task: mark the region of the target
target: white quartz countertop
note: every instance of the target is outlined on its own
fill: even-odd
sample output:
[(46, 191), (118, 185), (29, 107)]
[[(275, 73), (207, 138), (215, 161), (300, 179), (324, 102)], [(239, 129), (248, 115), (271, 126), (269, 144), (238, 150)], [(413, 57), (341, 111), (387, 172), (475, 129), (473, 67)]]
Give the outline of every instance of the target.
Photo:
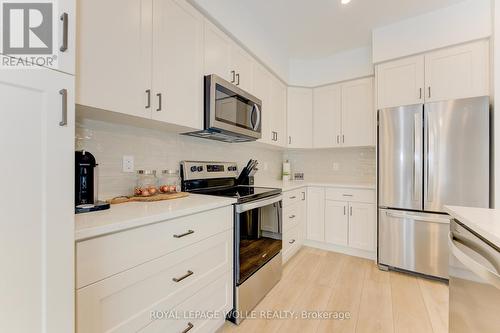
[(112, 205), (109, 210), (100, 211), (80, 214), (75, 215), (75, 240), (78, 241), (107, 234), (125, 230), (180, 217), (231, 205), (235, 203), (236, 199), (203, 195), (191, 194), (187, 197), (157, 202), (135, 202)]
[(453, 206), (446, 206), (445, 209), (450, 215), (494, 245), (500, 248), (500, 210), (496, 209), (476, 208)]
[(288, 191), (293, 190), (300, 188), (309, 186), (328, 187), (346, 188), (365, 189), (374, 189), (376, 188), (375, 184), (367, 183), (357, 183), (335, 182), (322, 182), (300, 181), (281, 181), (278, 180), (274, 181), (260, 181), (256, 182), (255, 186), (271, 187), (276, 188), (280, 188), (284, 191)]

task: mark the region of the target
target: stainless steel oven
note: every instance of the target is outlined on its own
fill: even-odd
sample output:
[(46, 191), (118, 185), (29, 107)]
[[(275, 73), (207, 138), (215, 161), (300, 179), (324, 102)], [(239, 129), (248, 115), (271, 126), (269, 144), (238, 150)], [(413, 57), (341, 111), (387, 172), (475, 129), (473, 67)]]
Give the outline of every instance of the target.
[(188, 135), (221, 141), (236, 142), (254, 141), (261, 138), (261, 134), (262, 104), (261, 100), (220, 77), (216, 75), (207, 75), (205, 79), (204, 128), (202, 131), (187, 133)]
[(274, 286), (281, 279), (282, 271), (282, 261), (281, 257), (282, 243), (282, 195), (278, 195), (260, 200), (235, 205), (235, 301), (234, 306), (237, 316), (232, 320), (238, 323), (245, 318), (240, 317), (254, 308), (257, 304)]

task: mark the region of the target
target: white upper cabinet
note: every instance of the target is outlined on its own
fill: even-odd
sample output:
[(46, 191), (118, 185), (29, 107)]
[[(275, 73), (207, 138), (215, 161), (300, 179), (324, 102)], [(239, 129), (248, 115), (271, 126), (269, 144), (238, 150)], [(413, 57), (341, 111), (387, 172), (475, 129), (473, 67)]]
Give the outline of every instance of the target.
[[(231, 75), (234, 75), (234, 84), (240, 88), (251, 93), (252, 93), (252, 66), (254, 61), (252, 57), (240, 47), (233, 42), (231, 49)], [(233, 81), (233, 77), (232, 76), (230, 82)]]
[(281, 147), (285, 147), (287, 143), (286, 119), (287, 107), (287, 88), (280, 80), (275, 77), (273, 77), (271, 81), (271, 103), (272, 107), (271, 114), (271, 134), (274, 135), (274, 144)]
[(207, 20), (205, 20), (204, 33), (205, 34), (204, 41), (204, 71), (205, 75), (215, 74), (226, 80), (234, 83), (235, 79), (231, 67), (231, 49), (233, 43), (230, 38), (213, 24)]
[[(151, 77), (152, 73), (151, 63), (152, 29), (152, 0), (109, 0), (105, 1), (95, 0), (79, 1), (77, 34), (78, 52), (76, 103), (93, 107), (145, 118), (151, 118), (153, 97)], [(110, 17), (122, 18), (110, 24)]]
[(373, 78), (366, 78), (342, 84), (342, 146), (370, 146), (375, 145), (375, 115), (373, 95)]
[(341, 84), (336, 84), (313, 89), (313, 146), (316, 148), (336, 147), (341, 145), (342, 123), (342, 117)]
[(377, 90), (377, 103), (378, 109), (423, 103), (424, 99), (424, 56), (416, 56), (402, 59), (381, 64), (376, 66)]
[(430, 102), (489, 95), (489, 40), (481, 40), (473, 42), (446, 48), (420, 55), (380, 64), (376, 66), (377, 88), (377, 109)]
[(287, 93), (287, 101), (288, 147), (291, 148), (312, 148), (312, 113), (313, 102), (312, 89), (307, 88), (289, 87)]
[(203, 129), (203, 31), (204, 20), (203, 16), (184, 0), (153, 0), (153, 86), (154, 96), (152, 96), (152, 118), (192, 129)]
[(259, 140), (264, 143), (274, 143), (274, 136), (272, 128), (272, 113), (274, 112), (271, 97), (271, 91), (272, 77), (270, 73), (262, 66), (256, 63), (253, 67), (253, 86), (252, 90), (254, 95), (262, 101), (262, 115), (261, 122), (262, 138)]
[(444, 49), (429, 53), (425, 55), (425, 65), (426, 101), (430, 102), (454, 99), (489, 95), (489, 44), (486, 39), (475, 42)]

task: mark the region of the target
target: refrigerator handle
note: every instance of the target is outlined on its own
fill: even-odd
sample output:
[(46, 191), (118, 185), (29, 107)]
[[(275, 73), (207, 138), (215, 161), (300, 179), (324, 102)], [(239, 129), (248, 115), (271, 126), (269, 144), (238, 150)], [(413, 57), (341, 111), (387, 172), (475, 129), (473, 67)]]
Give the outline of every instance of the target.
[(428, 111), (426, 114), (427, 116), (427, 124), (426, 128), (427, 134), (427, 139), (426, 146), (427, 144), (426, 161), (426, 201), (431, 202), (433, 201), (431, 188), (433, 187), (432, 183), (431, 170), (430, 164), (431, 164), (433, 156), (432, 152), (434, 148), (433, 141), (434, 140), (430, 126), (431, 121), (430, 120), (431, 116), (431, 112)]
[(417, 171), (418, 165), (417, 167), (418, 160), (417, 156), (418, 152), (418, 145), (420, 140), (418, 140), (419, 136), (418, 137), (419, 130), (421, 127), (418, 120), (419, 120), (419, 114), (415, 112), (414, 117), (414, 133), (413, 139), (414, 143), (413, 148), (413, 156), (414, 160), (413, 165), (413, 200), (417, 200), (418, 198), (418, 190), (417, 186), (418, 182), (417, 175)]

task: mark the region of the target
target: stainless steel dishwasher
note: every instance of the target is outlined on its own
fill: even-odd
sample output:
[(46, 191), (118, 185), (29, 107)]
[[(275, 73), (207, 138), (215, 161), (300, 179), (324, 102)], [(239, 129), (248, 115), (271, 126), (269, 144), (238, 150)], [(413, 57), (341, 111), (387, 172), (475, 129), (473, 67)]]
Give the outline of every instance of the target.
[(458, 333), (470, 333), (474, 332), (489, 333), (500, 333), (500, 249), (480, 237), (456, 220), (453, 220), (450, 225), (450, 232), (448, 241), (450, 249), (449, 278), (450, 288), (450, 313), (449, 332)]

